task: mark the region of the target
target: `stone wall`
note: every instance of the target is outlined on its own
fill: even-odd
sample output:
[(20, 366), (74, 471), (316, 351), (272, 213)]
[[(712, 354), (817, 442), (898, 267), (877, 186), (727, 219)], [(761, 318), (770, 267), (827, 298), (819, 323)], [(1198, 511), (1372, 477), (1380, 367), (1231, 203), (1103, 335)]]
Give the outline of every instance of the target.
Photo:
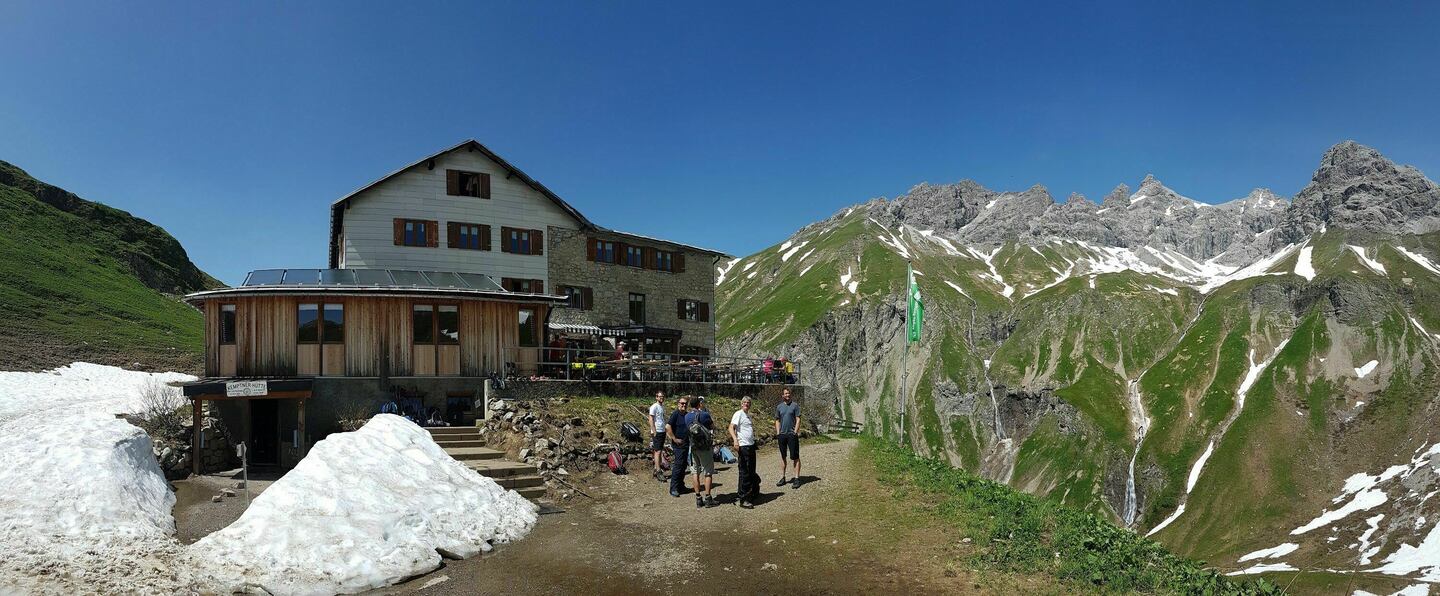
[[(646, 243), (631, 236), (601, 232), (572, 230), (550, 227), (547, 233), (549, 280), (546, 291), (559, 292), (561, 286), (589, 287), (593, 292), (592, 309), (584, 310), (566, 307), (554, 308), (550, 319), (552, 323), (586, 324), (601, 326), (626, 326), (629, 322), (629, 294), (633, 292), (646, 295), (646, 325), (679, 330), (682, 334), (679, 345), (702, 347), (713, 352), (715, 347), (716, 319), (714, 293), (716, 255), (684, 250), (665, 242)], [(590, 262), (587, 258), (587, 240), (592, 237), (684, 253), (685, 269), (682, 273), (631, 267), (617, 264)], [(695, 322), (679, 319), (677, 301), (681, 299), (697, 300), (709, 305), (709, 322)]]

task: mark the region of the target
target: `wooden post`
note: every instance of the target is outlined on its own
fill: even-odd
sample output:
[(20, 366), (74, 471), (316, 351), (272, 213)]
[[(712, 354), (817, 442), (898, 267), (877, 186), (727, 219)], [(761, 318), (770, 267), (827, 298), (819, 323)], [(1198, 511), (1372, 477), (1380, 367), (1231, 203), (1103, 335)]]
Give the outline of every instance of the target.
[(298, 452), (297, 455), (302, 459), (305, 454), (305, 446), (307, 442), (305, 428), (305, 409), (306, 399), (298, 399), (298, 442), (296, 446)]
[(199, 475), (201, 471), (200, 467), (201, 457), (200, 449), (201, 445), (202, 421), (202, 401), (199, 399), (192, 399), (193, 432), (192, 433), (192, 474)]

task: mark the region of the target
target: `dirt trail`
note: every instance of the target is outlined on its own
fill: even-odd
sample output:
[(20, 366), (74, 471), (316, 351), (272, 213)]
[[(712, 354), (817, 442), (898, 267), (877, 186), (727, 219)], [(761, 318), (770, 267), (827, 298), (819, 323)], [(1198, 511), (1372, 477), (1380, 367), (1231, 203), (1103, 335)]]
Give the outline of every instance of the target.
[(647, 594), (699, 592), (814, 594), (895, 591), (906, 593), (945, 593), (1007, 590), (994, 584), (978, 591), (979, 584), (966, 570), (946, 571), (947, 538), (931, 530), (890, 526), (889, 516), (869, 515), (889, 498), (851, 457), (854, 440), (802, 447), (802, 486), (777, 488), (779, 458), (773, 447), (757, 454), (764, 495), (755, 509), (745, 510), (733, 505), (735, 466), (717, 464), (715, 495), (722, 505), (698, 510), (690, 493), (675, 498), (643, 468), (628, 476), (600, 475), (581, 487), (596, 500), (571, 504), (565, 513), (543, 515), (532, 534), (517, 543), (499, 546), (494, 552), (464, 561), (447, 561), (445, 567), (380, 593), (468, 594), (479, 593), (514, 593)]

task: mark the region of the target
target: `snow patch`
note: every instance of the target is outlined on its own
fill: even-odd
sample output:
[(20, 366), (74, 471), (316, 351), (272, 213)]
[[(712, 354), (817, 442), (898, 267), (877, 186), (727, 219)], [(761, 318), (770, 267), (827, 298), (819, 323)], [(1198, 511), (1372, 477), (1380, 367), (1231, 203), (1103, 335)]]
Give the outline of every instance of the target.
[(855, 294), (858, 287), (858, 280), (852, 280), (853, 272), (851, 268), (847, 267), (847, 273), (840, 275), (840, 283), (841, 287), (849, 291), (850, 293)]
[(947, 280), (943, 283), (945, 283), (950, 287), (966, 297), (966, 298), (970, 298), (969, 294), (963, 289), (958, 285), (951, 281)]
[(1285, 543), (1271, 548), (1258, 550), (1245, 555), (1239, 558), (1237, 562), (1242, 563), (1250, 560), (1282, 557), (1291, 553), (1298, 549), (1300, 545), (1293, 543)]
[(1357, 377), (1363, 379), (1375, 369), (1378, 364), (1377, 360), (1372, 360), (1359, 367), (1354, 369)]
[(1440, 275), (1440, 266), (1437, 265), (1424, 255), (1413, 252), (1401, 246), (1394, 246), (1395, 249), (1415, 262), (1428, 271), (1436, 275)]
[(717, 275), (716, 284), (717, 286), (723, 283), (729, 271), (738, 263), (744, 259), (742, 258), (737, 258), (730, 261), (722, 267), (717, 267)]
[(1313, 247), (1308, 245), (1301, 248), (1294, 270), (1294, 274), (1304, 277), (1307, 281), (1315, 279), (1315, 270), (1313, 266), (1312, 259)]
[(1298, 569), (1286, 563), (1276, 563), (1258, 564), (1248, 568), (1232, 572), (1225, 574), (1228, 576), (1233, 576), (1284, 571), (1295, 571)]
[(517, 493), (500, 487), (494, 480), (479, 475), (445, 453), (424, 429), (398, 416), (381, 413), (356, 432), (335, 433), (317, 443), (295, 468), (275, 482), (233, 524), (196, 542), (190, 549), (197, 558), (213, 562), (211, 572), (219, 583), (237, 589), (247, 584), (261, 586), (271, 593), (324, 594), (379, 588), (440, 567), (440, 550), (463, 558), (491, 550), (491, 544), (518, 540), (527, 534), (536, 522), (538, 508)]
[(808, 240), (802, 241), (785, 252), (781, 256), (782, 262), (785, 262), (807, 244), (808, 244)]
[(1366, 249), (1355, 245), (1347, 245), (1357, 256), (1366, 267), (1378, 274), (1382, 275), (1386, 275), (1386, 270), (1383, 264), (1366, 256)]

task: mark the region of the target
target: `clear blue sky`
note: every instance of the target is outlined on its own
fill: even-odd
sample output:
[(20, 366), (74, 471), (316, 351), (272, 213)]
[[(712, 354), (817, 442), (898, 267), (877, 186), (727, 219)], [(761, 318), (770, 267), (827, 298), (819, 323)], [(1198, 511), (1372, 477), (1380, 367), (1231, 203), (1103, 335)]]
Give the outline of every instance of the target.
[(917, 183), (973, 179), (1001, 191), (1044, 184), (1059, 201), (1076, 191), (1097, 200), (1121, 181), (1133, 186), (1148, 172), (1191, 198), (1218, 203), (1262, 185), (1289, 196), (1304, 186), (1326, 147), (1350, 137), (1440, 177), (1440, 3), (1279, 3), (1066, 2), (1048, 6), (864, 3), (787, 3), (497, 2), (83, 3), (36, 1), (0, 7), (0, 156), (59, 186), (153, 220), (179, 238), (200, 267), (233, 284), (252, 268), (324, 265), (329, 202), (406, 163), (466, 138), (476, 137), (543, 182), (602, 225), (699, 244), (742, 255), (778, 242), (798, 227), (868, 198), (898, 196)]

